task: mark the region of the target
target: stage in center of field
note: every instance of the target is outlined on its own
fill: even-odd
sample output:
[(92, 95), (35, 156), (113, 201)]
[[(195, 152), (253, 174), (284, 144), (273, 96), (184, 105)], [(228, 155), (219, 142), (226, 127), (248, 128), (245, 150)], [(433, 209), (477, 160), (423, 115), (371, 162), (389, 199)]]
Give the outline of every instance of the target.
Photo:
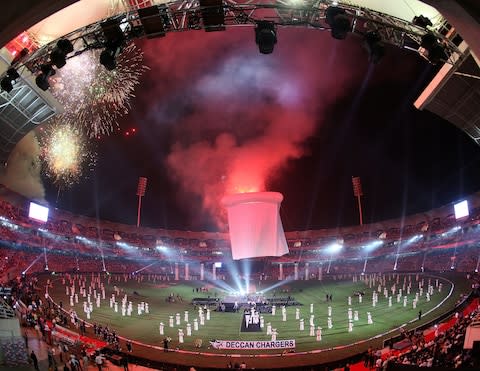
[(241, 328), (241, 332), (260, 332), (262, 331), (260, 325), (260, 315), (258, 311), (253, 307), (252, 308), (246, 309), (244, 311), (243, 315)]

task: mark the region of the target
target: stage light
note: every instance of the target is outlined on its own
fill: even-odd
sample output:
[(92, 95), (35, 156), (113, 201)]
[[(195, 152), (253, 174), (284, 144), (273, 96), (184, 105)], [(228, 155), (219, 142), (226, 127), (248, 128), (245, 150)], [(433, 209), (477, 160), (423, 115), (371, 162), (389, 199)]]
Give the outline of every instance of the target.
[(41, 66), (41, 74), (38, 75), (35, 80), (36, 81), (36, 85), (41, 89), (45, 91), (50, 87), (49, 81), (48, 81), (51, 76), (55, 75), (55, 70), (54, 70), (52, 65), (50, 64), (46, 64)]
[(14, 56), (16, 57), (12, 60), (11, 64), (12, 66), (21, 61), (28, 55), (29, 51), (29, 49), (27, 48), (23, 48), (19, 53)]
[(2, 90), (8, 93), (12, 91), (13, 89), (13, 87), (12, 80), (7, 77), (5, 77), (1, 80), (0, 85)]
[(413, 24), (420, 27), (425, 28), (426, 28), (433, 25), (429, 18), (422, 15), (418, 16), (415, 16), (412, 21)]
[(115, 69), (116, 67), (116, 58), (120, 52), (120, 48), (116, 48), (114, 49), (105, 49), (100, 55), (100, 62), (107, 70), (111, 71)]
[(58, 68), (62, 68), (66, 63), (66, 57), (68, 53), (73, 52), (74, 48), (73, 49), (73, 44), (67, 39), (60, 39), (57, 43), (55, 48), (54, 48), (50, 54), (50, 62)]
[(15, 80), (21, 77), (15, 68), (9, 68), (7, 71), (7, 75), (11, 80)]
[(364, 44), (363, 42), (364, 47), (367, 51), (369, 56), (369, 61), (374, 64), (377, 64), (385, 54), (384, 45), (380, 36), (376, 31), (370, 31), (365, 34), (364, 39)]
[(333, 38), (341, 40), (345, 39), (347, 35), (351, 30), (351, 24), (350, 20), (346, 14), (345, 10), (341, 8), (333, 6), (329, 6), (325, 11), (326, 23), (331, 26), (331, 34)]
[(447, 53), (442, 45), (438, 41), (436, 36), (432, 33), (428, 33), (422, 36), (420, 47), (424, 50), (423, 54), (429, 61), (429, 62), (435, 65), (439, 63), (448, 59)]
[(265, 54), (270, 54), (274, 51), (274, 46), (277, 42), (277, 38), (275, 26), (274, 22), (264, 21), (258, 21), (255, 28), (255, 40), (259, 48), (260, 53)]
[(20, 77), (20, 76), (16, 70), (17, 69), (11, 68), (7, 70), (7, 72), (6, 76), (1, 80), (0, 85), (2, 89), (8, 93), (12, 91), (13, 89), (13, 82)]
[(101, 23), (101, 27), (103, 31), (106, 40), (105, 43), (105, 49), (100, 55), (100, 62), (106, 69), (110, 71), (116, 69), (116, 58), (120, 53), (125, 42), (125, 36), (121, 30), (119, 21), (116, 19), (111, 19)]

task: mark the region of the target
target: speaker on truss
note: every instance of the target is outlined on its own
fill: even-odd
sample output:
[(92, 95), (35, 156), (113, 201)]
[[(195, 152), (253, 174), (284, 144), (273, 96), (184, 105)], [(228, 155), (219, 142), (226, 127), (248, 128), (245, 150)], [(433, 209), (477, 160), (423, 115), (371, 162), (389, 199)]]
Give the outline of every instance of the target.
[(225, 18), (223, 6), (223, 0), (200, 0), (200, 4), (202, 17), (204, 26), (206, 32), (217, 31), (225, 31)]
[(164, 20), (166, 16), (166, 5), (162, 4), (158, 6), (152, 6), (145, 8), (141, 8), (137, 9), (139, 17), (144, 29), (145, 34), (147, 38), (164, 37), (166, 33), (165, 28)]

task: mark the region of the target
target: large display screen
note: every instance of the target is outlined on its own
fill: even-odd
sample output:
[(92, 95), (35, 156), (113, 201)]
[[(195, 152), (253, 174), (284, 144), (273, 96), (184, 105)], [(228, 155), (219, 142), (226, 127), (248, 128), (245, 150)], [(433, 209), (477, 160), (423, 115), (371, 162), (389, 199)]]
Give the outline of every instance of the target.
[(455, 218), (458, 219), (463, 218), (469, 216), (469, 211), (467, 199), (463, 201), (458, 203), (454, 205)]
[(49, 208), (35, 203), (34, 202), (30, 202), (29, 215), (30, 218), (39, 221), (43, 222), (47, 222), (49, 213)]

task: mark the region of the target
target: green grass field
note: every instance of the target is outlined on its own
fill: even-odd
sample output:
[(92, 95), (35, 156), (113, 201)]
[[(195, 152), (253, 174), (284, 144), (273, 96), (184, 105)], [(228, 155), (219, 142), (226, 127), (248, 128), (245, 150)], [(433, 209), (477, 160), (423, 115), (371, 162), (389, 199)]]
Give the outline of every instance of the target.
[[(417, 275), (399, 275), (397, 289), (402, 288), (405, 276), (407, 284), (411, 278), (412, 287), (407, 306), (403, 307), (403, 299), (397, 304), (396, 295), (392, 298), (392, 306), (388, 307), (388, 299), (384, 297), (383, 290), (378, 293), (378, 304), (372, 307), (372, 291), (379, 288), (377, 282), (370, 288), (364, 281), (353, 282), (352, 277), (342, 279), (321, 281), (291, 281), (276, 288), (276, 296), (293, 296), (300, 304), (300, 318), (305, 318), (305, 331), (299, 331), (299, 321), (295, 319), (295, 306), (287, 307), (287, 322), (283, 322), (280, 307), (275, 314), (263, 314), (266, 323), (270, 322), (278, 332), (277, 340), (288, 339), (296, 339), (296, 352), (328, 348), (349, 344), (385, 333), (417, 318), (419, 309), (424, 313), (422, 320), (411, 323), (409, 328), (437, 317), (452, 307), (462, 293), (468, 292), (465, 281), (459, 277), (419, 276), (425, 283), (424, 294), (419, 300), (416, 309), (413, 309), (412, 301), (418, 289)], [(122, 336), (145, 343), (161, 346), (164, 336), (172, 337), (171, 347), (194, 351), (194, 339), (203, 339), (202, 351), (229, 353), (224, 350), (207, 349), (210, 339), (233, 340), (271, 340), (271, 336), (266, 336), (266, 325), (261, 333), (240, 333), (242, 313), (211, 312), (211, 320), (192, 333), (191, 337), (186, 336), (184, 344), (178, 344), (178, 327), (183, 328), (186, 334), (186, 324), (183, 320), (185, 310), (189, 310), (189, 323), (199, 316), (191, 303), (192, 298), (212, 296), (216, 293), (221, 299), (226, 293), (213, 286), (208, 293), (194, 292), (194, 288), (206, 285), (197, 281), (154, 281), (152, 276), (143, 276), (142, 282), (138, 276), (125, 282), (123, 276), (112, 275), (108, 284), (106, 278), (102, 278), (106, 288), (106, 300), (101, 300), (101, 308), (94, 307), (90, 322), (96, 322), (110, 327)], [(122, 316), (120, 306), (117, 314), (109, 305), (109, 301), (114, 285), (126, 294), (133, 303), (132, 317)], [(62, 276), (49, 276), (53, 284), (49, 291), (55, 302), (63, 301), (64, 308), (70, 308), (69, 301), (62, 283)], [(314, 337), (309, 336), (310, 303), (314, 303), (315, 326), (322, 326), (322, 341), (318, 342)], [(352, 311), (359, 311), (359, 320), (354, 322), (353, 332), (348, 332), (348, 296), (352, 297)], [(137, 315), (137, 303), (142, 301), (149, 302), (150, 314)], [(168, 327), (169, 315), (181, 314), (181, 326)], [(83, 311), (83, 297), (79, 296), (79, 303), (73, 306), (80, 318), (86, 319), (86, 315)], [(426, 287), (430, 278), (434, 291), (429, 302), (425, 298)], [(183, 302), (169, 303), (165, 299), (171, 294), (183, 296)], [(260, 291), (279, 282), (256, 282), (256, 290)], [(333, 328), (327, 329), (327, 308), (331, 304)], [(391, 287), (397, 280), (394, 275), (385, 275), (387, 289)], [(360, 305), (358, 298), (352, 294), (357, 291), (364, 291), (363, 303)], [(161, 336), (159, 330), (159, 322), (165, 323), (165, 335)], [(326, 292), (333, 295), (333, 303), (327, 303), (325, 297)], [(253, 354), (252, 350), (245, 351), (235, 350), (230, 353)], [(371, 312), (373, 324), (367, 324), (367, 312)], [(440, 293), (435, 286), (437, 278), (443, 287)], [(261, 353), (279, 353), (279, 350), (265, 350)], [(88, 287), (92, 275), (85, 275)], [(270, 298), (274, 292), (270, 292), (265, 295)], [(135, 290), (140, 295), (132, 295)], [(439, 307), (431, 310), (443, 302)]]

